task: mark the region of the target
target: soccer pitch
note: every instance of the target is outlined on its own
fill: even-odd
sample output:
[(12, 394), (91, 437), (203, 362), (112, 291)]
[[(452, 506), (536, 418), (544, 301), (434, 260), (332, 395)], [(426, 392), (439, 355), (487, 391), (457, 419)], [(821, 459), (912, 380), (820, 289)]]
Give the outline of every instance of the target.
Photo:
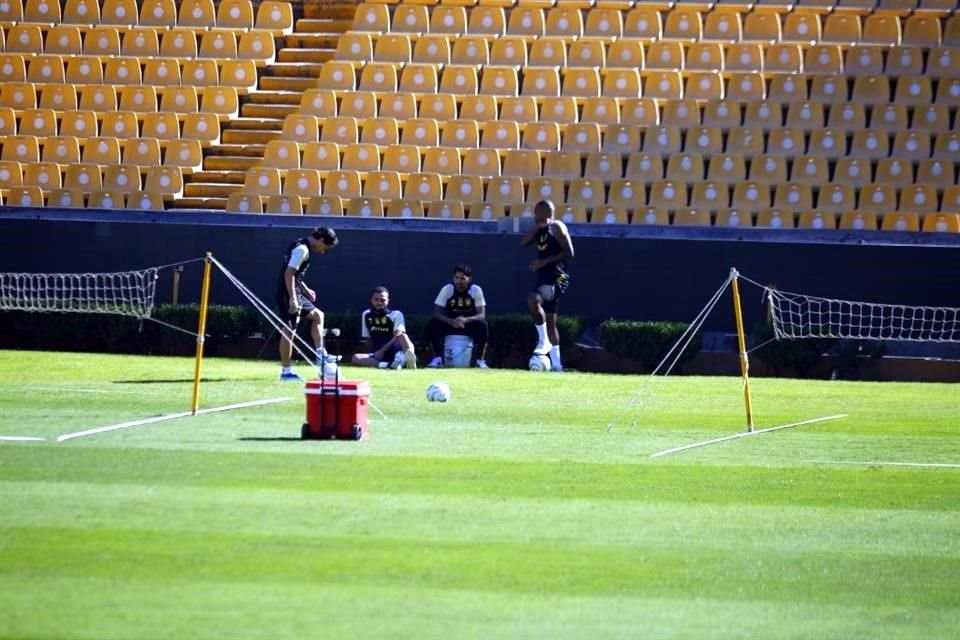
[[(650, 458), (656, 452), (743, 431), (742, 383), (733, 378), (620, 376), (465, 370), (379, 371), (344, 367), (345, 377), (369, 380), (372, 404), (369, 441), (299, 441), (304, 412), (303, 385), (278, 382), (275, 362), (210, 359), (204, 363), (201, 408), (268, 399), (290, 400), (92, 434), (57, 443), (58, 436), (189, 410), (193, 365), (190, 359), (0, 351), (0, 612), (0, 638), (765, 638), (949, 638), (960, 630), (960, 400), (957, 385), (754, 379), (754, 411), (758, 429), (842, 413), (847, 417)], [(633, 394), (647, 383), (644, 408), (607, 430)], [(452, 387), (451, 403), (427, 403), (423, 391), (438, 379)]]

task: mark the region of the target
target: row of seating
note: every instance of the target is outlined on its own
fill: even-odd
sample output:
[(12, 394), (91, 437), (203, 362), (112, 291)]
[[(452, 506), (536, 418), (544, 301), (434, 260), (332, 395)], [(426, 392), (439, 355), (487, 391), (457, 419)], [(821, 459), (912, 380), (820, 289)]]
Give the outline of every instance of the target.
[(905, 44), (923, 46), (937, 46), (941, 44), (960, 44), (960, 20), (956, 15), (942, 20), (936, 16), (921, 14), (904, 17), (886, 14), (859, 15), (835, 13), (822, 16), (816, 13), (794, 12), (782, 14), (767, 10), (741, 11), (739, 7), (727, 8), (720, 4), (707, 12), (679, 5), (663, 12), (656, 7), (639, 5), (625, 11), (613, 8), (593, 8), (582, 11), (577, 7), (559, 6), (546, 9), (533, 6), (519, 6), (511, 9), (495, 6), (466, 7), (443, 4), (431, 7), (419, 4), (402, 4), (392, 7), (385, 4), (363, 3), (358, 8), (352, 26), (355, 31), (416, 33), (435, 33), (496, 37), (507, 35), (538, 37), (549, 35), (602, 38), (634, 38), (652, 40), (713, 41), (820, 42), (842, 44)]
[(379, 35), (361, 32), (346, 33), (339, 39), (335, 57), (338, 61), (369, 62), (496, 65), (503, 66), (616, 67), (645, 69), (685, 70), (758, 71), (788, 73), (846, 73), (855, 75), (884, 73), (891, 76), (926, 73), (941, 77), (952, 77), (960, 74), (956, 64), (960, 51), (957, 46), (941, 46), (933, 48), (862, 45), (847, 47), (828, 44), (682, 42), (661, 40), (648, 43), (639, 40), (623, 39), (607, 43), (601, 40), (546, 37), (532, 40), (517, 36), (506, 36), (492, 40), (477, 36), (454, 36), (442, 34), (416, 35), (390, 33)]
[(34, 185), (48, 187), (52, 184), (60, 185), (63, 181), (53, 174), (66, 175), (81, 163), (90, 165), (131, 167), (145, 172), (151, 167), (166, 166), (179, 167), (182, 173), (187, 174), (199, 169), (202, 162), (202, 148), (197, 140), (183, 140), (171, 141), (164, 145), (154, 138), (144, 138), (121, 141), (115, 138), (91, 138), (81, 147), (77, 138), (54, 138), (45, 146), (43, 156), (39, 162), (22, 162), (14, 160), (0, 160), (0, 188)]
[(291, 114), (284, 119), (281, 140), (300, 143), (331, 142), (343, 145), (365, 143), (381, 145), (404, 144), (425, 147), (447, 146), (466, 150), (476, 149), (597, 152), (601, 151), (627, 153), (638, 151), (661, 152), (697, 152), (709, 155), (724, 153), (772, 154), (793, 157), (809, 154), (830, 158), (845, 156), (879, 159), (892, 155), (915, 160), (928, 158), (951, 159), (960, 151), (960, 131), (929, 132), (922, 130), (892, 132), (882, 128), (762, 127), (717, 127), (625, 124), (603, 125), (592, 123), (521, 122), (500, 119), (483, 122), (465, 119), (442, 121), (432, 118), (415, 118), (404, 120), (387, 117), (360, 119), (350, 116), (333, 116), (325, 118), (301, 114)]
[[(656, 207), (627, 208), (608, 205), (588, 211), (585, 207), (569, 204), (560, 204), (556, 216), (569, 223), (669, 225), (690, 225), (732, 228), (869, 229), (960, 233), (960, 215), (953, 213), (931, 213), (923, 216), (910, 212), (896, 212), (880, 216), (874, 213), (846, 212), (841, 214), (817, 211), (793, 212), (770, 209), (752, 213), (730, 208), (714, 212), (687, 208), (672, 210)], [(235, 192), (228, 199), (225, 211), (233, 213), (379, 217), (419, 219), (491, 220), (506, 217), (532, 217), (534, 203), (501, 203), (433, 201), (425, 202), (418, 199), (341, 198), (334, 196), (303, 197), (287, 195), (263, 197)]]
[(202, 59), (184, 60), (164, 58), (142, 60), (126, 57), (109, 59), (101, 66), (99, 59), (86, 57), (69, 59), (65, 66), (63, 57), (47, 55), (25, 57), (20, 54), (0, 54), (0, 83), (67, 84), (78, 86), (97, 84), (109, 84), (118, 86), (145, 85), (154, 90), (163, 90), (170, 87), (183, 87), (201, 91), (211, 87), (231, 87), (242, 94), (257, 87), (258, 75), (254, 62), (249, 60), (224, 60)]
[(602, 125), (631, 124), (644, 127), (659, 125), (690, 127), (709, 126), (727, 130), (743, 126), (770, 129), (786, 126), (807, 130), (824, 127), (845, 130), (869, 127), (889, 131), (912, 129), (937, 132), (960, 127), (956, 109), (942, 104), (907, 105), (894, 103), (874, 105), (861, 103), (826, 104), (815, 101), (781, 103), (773, 100), (737, 101), (725, 99), (709, 101), (598, 97), (579, 99), (571, 96), (538, 98), (533, 96), (501, 97), (482, 94), (458, 98), (450, 94), (432, 94), (420, 95), (405, 93), (311, 89), (303, 93), (298, 113), (325, 119), (340, 115), (361, 119), (380, 117), (407, 120), (419, 117), (432, 118), (442, 122), (460, 119), (490, 122), (501, 118), (518, 122), (555, 122), (559, 124), (594, 123)]
[(165, 198), (163, 194), (146, 191), (137, 191), (129, 193), (95, 190), (91, 192), (63, 189), (53, 189), (47, 192), (36, 186), (27, 186), (7, 190), (5, 194), (0, 190), (0, 203), (13, 207), (34, 207), (47, 206), (70, 209), (78, 208), (119, 209), (150, 211), (161, 211), (165, 209)]
[(960, 106), (960, 77), (939, 79), (928, 75), (904, 75), (894, 79), (884, 75), (848, 76), (844, 74), (768, 74), (759, 72), (673, 71), (631, 68), (530, 67), (461, 65), (441, 65), (430, 63), (397, 63), (329, 61), (322, 67), (315, 87), (337, 91), (409, 92), (420, 95), (446, 93), (458, 96), (478, 95), (551, 97), (566, 96), (581, 98), (602, 96), (626, 98), (647, 97), (666, 100), (689, 98), (703, 101), (721, 99), (744, 101), (768, 98), (788, 102), (813, 100), (831, 104), (860, 100), (870, 104), (895, 103), (915, 106), (931, 103)]
[(166, 28), (180, 27), (196, 30), (220, 29), (236, 31), (260, 30), (278, 35), (293, 32), (293, 7), (287, 2), (265, 0), (260, 2), (255, 14), (252, 0), (206, 0), (103, 0), (102, 5), (96, 0), (65, 0), (62, 6), (58, 0), (4, 0), (0, 5), (0, 24), (15, 24), (49, 26), (63, 24), (90, 26), (107, 25), (118, 27), (148, 26)]
[(69, 84), (59, 84), (35, 85), (31, 83), (0, 84), (0, 110), (5, 108), (23, 111), (36, 108), (51, 109), (59, 113), (75, 110), (90, 110), (103, 114), (119, 109), (136, 113), (140, 119), (150, 116), (159, 110), (177, 114), (182, 118), (197, 114), (204, 120), (207, 115), (223, 120), (229, 119), (237, 114), (239, 106), (238, 90), (234, 87), (215, 86), (204, 89), (201, 98), (196, 87), (188, 86), (159, 88), (149, 85), (119, 87), (112, 85), (86, 85), (78, 88)]
[[(129, 140), (146, 140), (155, 139), (162, 148), (180, 140), (187, 140), (198, 143), (202, 147), (211, 145), (213, 134), (219, 135), (218, 121), (214, 118), (186, 117), (181, 125), (175, 114), (163, 113), (147, 114), (142, 124), (138, 123), (136, 115), (130, 112), (112, 112), (103, 114), (98, 133), (91, 129), (92, 136), (59, 135), (55, 136), (9, 135), (0, 141), (2, 159), (19, 162), (57, 161), (61, 158), (71, 158), (75, 156), (69, 149), (85, 147), (88, 139), (108, 138), (119, 139), (122, 146)], [(93, 126), (93, 121), (86, 117), (77, 120), (85, 128)]]
[(848, 183), (823, 183), (816, 185), (792, 183), (770, 184), (755, 179), (729, 184), (713, 180), (688, 182), (670, 179), (648, 182), (621, 177), (608, 183), (601, 178), (576, 178), (567, 180), (553, 176), (526, 178), (515, 176), (489, 178), (486, 182), (480, 176), (421, 173), (403, 174), (391, 171), (326, 171), (300, 169), (282, 170), (264, 167), (253, 167), (247, 171), (244, 183), (244, 193), (264, 196), (281, 195), (310, 196), (324, 194), (345, 198), (374, 197), (385, 199), (456, 200), (460, 201), (515, 202), (545, 199), (593, 208), (608, 204), (629, 207), (645, 205), (674, 208), (691, 206), (713, 210), (732, 207), (754, 212), (772, 206), (794, 211), (810, 209), (838, 212), (857, 209), (879, 213), (894, 211), (960, 211), (960, 187), (954, 185), (946, 188), (941, 199), (935, 185), (911, 185), (898, 188), (890, 183), (870, 183), (858, 186)]
[(125, 165), (101, 165), (89, 163), (66, 164), (61, 170), (54, 162), (39, 166), (29, 165), (21, 184), (14, 184), (15, 168), (3, 162), (0, 166), (0, 178), (11, 174), (10, 185), (0, 187), (8, 191), (21, 188), (38, 188), (45, 192), (58, 189), (88, 193), (103, 190), (128, 194), (142, 190), (163, 195), (168, 200), (183, 194), (183, 173), (180, 167), (172, 166), (152, 166), (141, 172), (140, 167)]
[[(242, 59), (255, 61), (261, 67), (274, 59), (276, 51), (274, 36), (268, 32), (252, 31), (239, 34), (228, 31), (212, 31), (199, 33), (179, 28), (164, 31), (151, 27), (136, 27), (122, 32), (113, 26), (101, 26), (83, 30), (73, 25), (60, 25), (50, 28), (44, 37), (37, 25), (17, 25), (9, 28), (5, 47), (0, 46), (0, 52), (29, 56), (41, 54), (71, 56), (94, 56), (106, 63), (111, 57), (124, 56), (138, 58), (167, 57), (184, 59), (207, 58), (222, 60)], [(0, 28), (0, 43), (4, 41)]]
[(564, 179), (597, 178), (607, 182), (623, 178), (649, 183), (665, 178), (690, 182), (706, 179), (730, 184), (748, 180), (771, 184), (789, 181), (813, 186), (831, 181), (860, 186), (873, 182), (882, 182), (900, 187), (918, 184), (943, 189), (957, 184), (957, 153), (943, 159), (910, 160), (897, 157), (879, 159), (841, 157), (832, 162), (823, 156), (802, 155), (792, 159), (785, 156), (762, 153), (750, 156), (726, 153), (721, 154), (637, 152), (627, 154), (604, 152), (541, 152), (523, 150), (507, 152), (498, 158), (491, 152), (461, 155), (462, 149), (438, 147), (421, 148), (414, 145), (391, 145), (384, 147), (367, 143), (342, 145), (326, 142), (302, 144), (275, 140), (267, 143), (262, 166), (281, 170), (302, 169), (325, 171), (347, 170), (365, 172), (390, 171), (402, 175), (421, 172), (448, 175), (465, 174), (491, 178), (480, 164), (481, 157), (500, 164), (500, 176), (527, 178), (543, 176)]

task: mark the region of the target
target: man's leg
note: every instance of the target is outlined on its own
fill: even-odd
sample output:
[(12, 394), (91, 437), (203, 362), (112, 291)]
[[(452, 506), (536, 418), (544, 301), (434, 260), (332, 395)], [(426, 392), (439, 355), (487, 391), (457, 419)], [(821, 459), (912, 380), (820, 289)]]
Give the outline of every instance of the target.
[(465, 328), (465, 332), (474, 342), (473, 356), (474, 364), (481, 368), (486, 368), (486, 350), (489, 337), (489, 326), (485, 319), (480, 319), (467, 324)]
[(428, 323), (425, 329), (425, 339), (430, 342), (434, 355), (428, 367), (438, 367), (442, 365), (443, 353), (443, 345), (444, 339), (447, 334), (448, 326), (441, 322), (435, 318), (431, 318)]
[(547, 331), (545, 322), (547, 316), (543, 308), (544, 301), (543, 297), (537, 292), (529, 293), (527, 300), (529, 312), (534, 323), (535, 328), (537, 332), (538, 341), (533, 353), (543, 355), (547, 354), (552, 346)]
[(551, 343), (551, 347), (549, 351), (549, 356), (551, 363), (551, 369), (554, 371), (562, 371), (563, 367), (560, 352), (560, 339), (557, 324), (557, 315), (555, 311), (551, 313), (546, 313), (546, 330)]
[(412, 341), (406, 333), (402, 333), (394, 337), (394, 344), (399, 351), (398, 352), (403, 354), (403, 366), (409, 369), (417, 369), (417, 359), (414, 346)]
[[(292, 339), (296, 332), (299, 316), (291, 316), (286, 322), (281, 332), (279, 348), (281, 364), (282, 368), (280, 378), (282, 380), (297, 381), (301, 380), (300, 376), (295, 373), (291, 368), (293, 347), (292, 346)], [(285, 315), (280, 317), (287, 317)]]

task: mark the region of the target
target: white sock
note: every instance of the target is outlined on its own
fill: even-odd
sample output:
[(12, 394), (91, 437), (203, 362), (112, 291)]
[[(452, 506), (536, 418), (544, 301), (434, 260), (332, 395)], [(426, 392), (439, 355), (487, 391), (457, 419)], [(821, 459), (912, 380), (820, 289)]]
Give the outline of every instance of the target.
[(552, 368), (557, 369), (562, 369), (562, 365), (560, 353), (560, 349), (558, 345), (553, 345), (549, 353), (549, 356), (551, 363)]
[(538, 335), (539, 344), (549, 344), (549, 340), (547, 336), (547, 331), (545, 323), (541, 324), (536, 324), (535, 327), (537, 331)]
[(291, 367), (289, 366), (282, 366), (282, 373), (286, 374), (287, 373), (291, 373), (292, 371)]

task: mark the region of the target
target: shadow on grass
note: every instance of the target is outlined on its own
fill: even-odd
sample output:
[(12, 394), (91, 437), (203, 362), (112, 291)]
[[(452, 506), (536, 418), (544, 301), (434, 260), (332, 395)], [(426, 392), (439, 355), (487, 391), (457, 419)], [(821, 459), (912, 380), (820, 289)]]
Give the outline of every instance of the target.
[[(161, 384), (184, 383), (190, 383), (194, 382), (193, 378), (189, 378), (187, 379), (161, 379), (139, 380), (116, 380), (112, 383), (119, 384)], [(221, 378), (201, 378), (201, 383), (232, 382), (237, 382), (241, 379)]]
[(284, 436), (280, 436), (278, 437), (243, 437), (237, 438), (238, 441), (259, 442), (298, 442), (303, 441), (300, 437)]

